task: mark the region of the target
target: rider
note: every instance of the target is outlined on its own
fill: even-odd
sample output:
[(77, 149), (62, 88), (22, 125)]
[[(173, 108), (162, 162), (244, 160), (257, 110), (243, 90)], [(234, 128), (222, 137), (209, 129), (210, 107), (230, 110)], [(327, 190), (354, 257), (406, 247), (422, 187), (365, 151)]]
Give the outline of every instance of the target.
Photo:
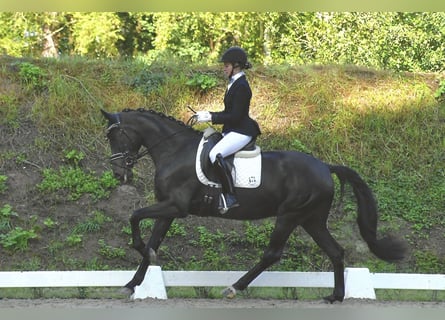
[(224, 98), (224, 110), (220, 112), (197, 111), (197, 122), (206, 122), (210, 121), (214, 124), (223, 124), (222, 132), (223, 137), (211, 150), (209, 156), (210, 160), (215, 168), (218, 176), (222, 185), (223, 196), (220, 200), (219, 209), (222, 214), (231, 208), (239, 206), (235, 193), (232, 176), (230, 170), (227, 166), (224, 158), (240, 150), (261, 133), (258, 123), (249, 116), (249, 110), (252, 93), (244, 71), (243, 70), (251, 68), (251, 64), (247, 60), (247, 54), (242, 48), (235, 46), (225, 51), (220, 60), (224, 65), (224, 74), (229, 78), (229, 83)]

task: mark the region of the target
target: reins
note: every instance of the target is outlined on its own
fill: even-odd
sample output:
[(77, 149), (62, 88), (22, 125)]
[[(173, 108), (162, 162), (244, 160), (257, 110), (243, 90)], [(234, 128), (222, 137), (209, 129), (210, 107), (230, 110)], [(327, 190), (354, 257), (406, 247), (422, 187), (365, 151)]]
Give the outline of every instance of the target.
[[(187, 128), (177, 131), (161, 139), (154, 144), (148, 147), (145, 147), (145, 150), (136, 154), (137, 155), (132, 155), (129, 150), (123, 151), (124, 152), (115, 153), (110, 156), (110, 162), (114, 165), (125, 168), (132, 168), (137, 162), (141, 158), (150, 153), (150, 151), (162, 143), (174, 137), (180, 133), (181, 133), (188, 129)], [(120, 118), (118, 122), (114, 123), (107, 128), (107, 134), (113, 129), (118, 129), (124, 134), (128, 137), (129, 141), (132, 142), (130, 137), (125, 130), (121, 126)], [(120, 159), (124, 159), (125, 167), (121, 165), (118, 165), (112, 162)]]

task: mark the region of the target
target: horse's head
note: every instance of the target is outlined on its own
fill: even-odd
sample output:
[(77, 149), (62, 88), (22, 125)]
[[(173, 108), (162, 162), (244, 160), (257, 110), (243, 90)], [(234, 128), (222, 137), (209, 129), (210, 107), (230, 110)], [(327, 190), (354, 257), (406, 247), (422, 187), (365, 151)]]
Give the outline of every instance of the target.
[(134, 129), (132, 129), (124, 123), (121, 123), (121, 116), (118, 112), (114, 114), (101, 110), (102, 113), (108, 121), (107, 133), (107, 137), (109, 141), (112, 154), (110, 160), (115, 177), (124, 183), (130, 182), (133, 176), (132, 169), (140, 157), (138, 152), (141, 146), (141, 138)]

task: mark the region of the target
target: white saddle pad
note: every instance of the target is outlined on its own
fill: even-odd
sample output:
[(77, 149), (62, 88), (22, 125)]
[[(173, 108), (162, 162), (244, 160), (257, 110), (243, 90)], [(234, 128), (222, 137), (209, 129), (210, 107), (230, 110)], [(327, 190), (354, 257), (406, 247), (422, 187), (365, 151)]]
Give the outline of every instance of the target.
[[(261, 182), (261, 168), (262, 160), (260, 147), (256, 146), (255, 150), (249, 151), (240, 151), (235, 153), (234, 162), (234, 169), (232, 169), (232, 175), (235, 187), (244, 188), (256, 188), (260, 186)], [(200, 158), (202, 149), (206, 139), (202, 138), (198, 147), (195, 165), (197, 177), (202, 184), (218, 187), (222, 186), (220, 183), (209, 180), (202, 170)]]

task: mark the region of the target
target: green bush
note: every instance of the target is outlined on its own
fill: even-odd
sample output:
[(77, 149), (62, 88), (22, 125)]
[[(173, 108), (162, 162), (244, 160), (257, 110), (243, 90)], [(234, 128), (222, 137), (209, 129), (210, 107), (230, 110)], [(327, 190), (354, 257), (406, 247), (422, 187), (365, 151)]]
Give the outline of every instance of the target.
[(115, 179), (111, 171), (107, 171), (98, 177), (92, 173), (83, 171), (80, 167), (74, 167), (61, 166), (59, 170), (51, 169), (43, 169), (43, 181), (36, 186), (40, 191), (47, 192), (60, 192), (64, 191), (68, 193), (68, 199), (73, 201), (79, 199), (84, 194), (89, 194), (96, 200), (108, 197), (111, 188), (116, 187), (119, 183), (117, 179)]
[(85, 153), (73, 149), (65, 152), (65, 158), (71, 162), (75, 166), (79, 166), (80, 161), (85, 158)]
[(206, 74), (200, 73), (196, 73), (185, 84), (191, 87), (197, 89), (201, 92), (205, 92), (216, 87), (218, 84), (218, 80), (216, 77)]
[(46, 80), (46, 74), (44, 70), (37, 66), (31, 63), (25, 62), (19, 64), (19, 69), (20, 67), (19, 76), (23, 83), (28, 86), (32, 89), (39, 91), (45, 88), (47, 83)]
[(5, 234), (0, 234), (0, 244), (2, 244), (4, 248), (13, 251), (25, 251), (28, 247), (29, 240), (34, 239), (38, 237), (37, 233), (33, 230), (25, 230), (20, 227), (16, 227)]
[(108, 259), (123, 258), (126, 254), (125, 249), (121, 248), (122, 247), (117, 248), (109, 245), (105, 243), (106, 242), (102, 239), (98, 239), (99, 249), (99, 253), (103, 256)]
[(129, 85), (145, 95), (147, 95), (156, 90), (160, 88), (165, 81), (165, 74), (163, 73), (153, 72), (149, 70), (144, 69), (135, 75), (133, 79), (129, 80)]
[(11, 229), (11, 218), (13, 217), (17, 217), (18, 215), (13, 209), (11, 205), (7, 204), (6, 204), (1, 208), (0, 209), (0, 231), (3, 232), (4, 230), (8, 230)]

